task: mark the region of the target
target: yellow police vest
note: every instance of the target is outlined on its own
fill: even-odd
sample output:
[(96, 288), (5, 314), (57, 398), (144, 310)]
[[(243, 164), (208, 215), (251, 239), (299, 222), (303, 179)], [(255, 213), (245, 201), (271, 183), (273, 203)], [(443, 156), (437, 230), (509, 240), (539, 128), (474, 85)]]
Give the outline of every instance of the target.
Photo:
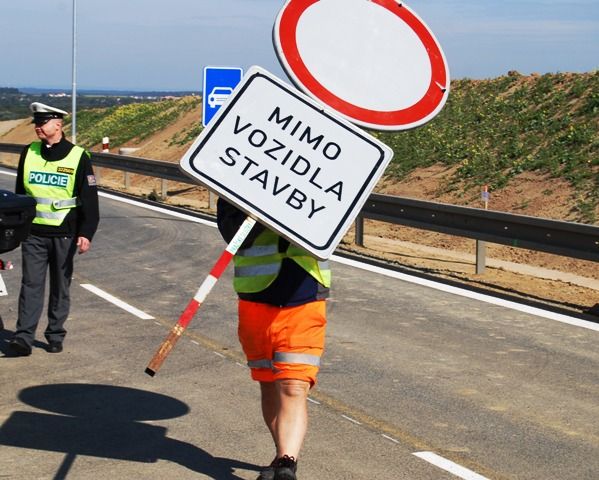
[(331, 272), (327, 262), (318, 261), (302, 248), (291, 245), (283, 252), (279, 252), (279, 236), (269, 230), (265, 230), (260, 234), (249, 248), (239, 250), (234, 258), (234, 278), (233, 283), (235, 291), (239, 293), (256, 293), (264, 290), (275, 280), (279, 272), (284, 258), (290, 258), (298, 264), (308, 273), (320, 283), (326, 287), (331, 287)]
[(61, 225), (70, 210), (78, 205), (78, 197), (73, 197), (75, 184), (75, 177), (81, 156), (84, 152), (83, 148), (74, 146), (66, 157), (62, 160), (49, 162), (44, 159), (41, 154), (42, 142), (35, 142), (30, 145), (24, 162), (23, 177), (24, 186), (26, 193), (37, 201), (36, 214), (33, 223), (42, 225), (57, 226)]

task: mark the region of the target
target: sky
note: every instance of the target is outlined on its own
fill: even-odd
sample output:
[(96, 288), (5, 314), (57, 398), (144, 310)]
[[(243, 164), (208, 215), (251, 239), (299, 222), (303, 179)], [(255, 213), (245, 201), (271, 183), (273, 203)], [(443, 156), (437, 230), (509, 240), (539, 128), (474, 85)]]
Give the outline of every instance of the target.
[[(277, 14), (285, 4), (284, 0), (0, 0), (0, 87), (72, 88), (73, 1), (77, 12), (77, 89), (200, 91), (204, 66), (228, 66), (246, 68), (257, 64), (283, 79), (287, 78), (277, 59), (272, 41), (272, 30)], [(494, 78), (514, 69), (522, 74), (560, 72), (589, 72), (599, 68), (599, 0), (560, 1), (556, 0), (412, 0), (405, 3), (428, 25), (443, 49), (452, 78)]]

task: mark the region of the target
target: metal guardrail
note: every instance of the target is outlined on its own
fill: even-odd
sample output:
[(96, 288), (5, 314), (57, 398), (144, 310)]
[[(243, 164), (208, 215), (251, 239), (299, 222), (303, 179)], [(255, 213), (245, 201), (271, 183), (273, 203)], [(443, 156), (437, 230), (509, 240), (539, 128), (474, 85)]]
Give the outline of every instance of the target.
[[(494, 211), (378, 194), (371, 194), (356, 221), (356, 243), (363, 244), (363, 219), (366, 218), (495, 243), (599, 262), (599, 226), (553, 220)], [(92, 160), (96, 166), (103, 167), (190, 184), (197, 184), (180, 171), (178, 164), (174, 163), (112, 154), (92, 152)], [(13, 153), (20, 153), (25, 145), (0, 143), (0, 152)]]
[(0, 143), (0, 152), (9, 153), (13, 153), (20, 154), (23, 149), (25, 145), (18, 144)]
[(181, 172), (177, 163), (157, 160), (153, 160), (113, 154), (92, 152), (92, 161), (94, 165), (102, 167), (155, 177), (163, 179), (192, 184), (198, 184), (191, 181), (190, 177)]
[(362, 212), (364, 217), (387, 222), (495, 243), (599, 262), (599, 226), (553, 220), (481, 209), (429, 202), (399, 197), (376, 194), (372, 194), (364, 205)]
[[(107, 153), (90, 152), (94, 166), (104, 167), (154, 177), (181, 182), (193, 184), (191, 179), (180, 171), (178, 164), (165, 161), (147, 159)], [(0, 152), (9, 153), (20, 154), (26, 145), (16, 144), (0, 143)]]

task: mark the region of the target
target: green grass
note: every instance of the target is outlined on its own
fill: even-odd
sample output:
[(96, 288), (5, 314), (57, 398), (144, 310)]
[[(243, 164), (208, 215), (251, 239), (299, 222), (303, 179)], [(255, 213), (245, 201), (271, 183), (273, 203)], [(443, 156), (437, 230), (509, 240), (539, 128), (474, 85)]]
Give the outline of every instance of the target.
[(566, 179), (580, 194), (576, 204), (580, 220), (591, 223), (597, 220), (593, 213), (599, 201), (599, 72), (583, 74), (548, 74), (540, 76), (524, 77), (516, 74), (483, 81), (465, 79), (453, 81), (447, 104), (437, 117), (423, 127), (405, 132), (376, 134), (379, 138), (393, 148), (395, 156), (386, 173), (400, 179), (416, 168), (439, 164), (456, 167), (452, 183), (465, 186), (488, 184), (493, 190), (502, 189), (514, 176), (527, 171), (535, 171)]
[[(489, 80), (460, 79), (452, 82), (449, 98), (443, 110), (431, 122), (417, 129), (401, 132), (372, 132), (393, 149), (395, 155), (385, 174), (400, 180), (415, 169), (438, 164), (454, 167), (454, 175), (445, 186), (447, 190), (457, 190), (486, 185), (496, 191), (507, 185), (516, 175), (531, 171), (544, 173), (567, 180), (577, 192), (574, 207), (578, 221), (596, 223), (595, 213), (599, 198), (599, 72), (579, 74), (551, 74), (525, 77), (515, 73)], [(78, 142), (87, 147), (99, 144), (104, 136), (109, 136), (112, 145), (121, 145), (133, 139), (142, 140), (175, 121), (186, 112), (201, 108), (199, 96), (186, 98), (83, 111), (78, 114)], [(181, 130), (170, 141), (170, 145), (184, 145), (192, 142), (202, 129), (196, 125)]]
[(199, 123), (197, 124), (182, 130), (181, 132), (176, 133), (169, 143), (169, 146), (181, 146), (186, 145), (191, 143), (199, 136), (203, 129), (203, 126)]
[(102, 142), (102, 137), (109, 136), (112, 145), (121, 145), (133, 139), (142, 140), (156, 133), (168, 125), (174, 122), (184, 114), (194, 109), (199, 108), (201, 99), (197, 97), (186, 97), (179, 99), (174, 99), (151, 103), (137, 103), (103, 109), (84, 110), (78, 113), (77, 120), (77, 139), (79, 144), (87, 148)]

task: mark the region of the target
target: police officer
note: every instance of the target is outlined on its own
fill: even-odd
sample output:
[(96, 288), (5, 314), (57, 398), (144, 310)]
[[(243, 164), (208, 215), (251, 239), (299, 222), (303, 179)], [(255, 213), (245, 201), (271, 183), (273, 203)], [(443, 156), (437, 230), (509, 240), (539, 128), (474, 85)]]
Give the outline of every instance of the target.
[(31, 354), (36, 329), (43, 309), (46, 272), (50, 272), (48, 313), (48, 323), (45, 333), (48, 353), (61, 353), (66, 332), (64, 325), (70, 309), (70, 287), (75, 252), (84, 253), (88, 251), (99, 222), (99, 213), (96, 181), (88, 152), (66, 140), (63, 131), (63, 118), (68, 112), (37, 102), (30, 104), (35, 131), (40, 141), (33, 142), (22, 151), (19, 162), (15, 189), (15, 193), (29, 195), (37, 201), (36, 213), (29, 236), (22, 242), (22, 280), (19, 298), (16, 331), (9, 345), (14, 354), (24, 356)]

